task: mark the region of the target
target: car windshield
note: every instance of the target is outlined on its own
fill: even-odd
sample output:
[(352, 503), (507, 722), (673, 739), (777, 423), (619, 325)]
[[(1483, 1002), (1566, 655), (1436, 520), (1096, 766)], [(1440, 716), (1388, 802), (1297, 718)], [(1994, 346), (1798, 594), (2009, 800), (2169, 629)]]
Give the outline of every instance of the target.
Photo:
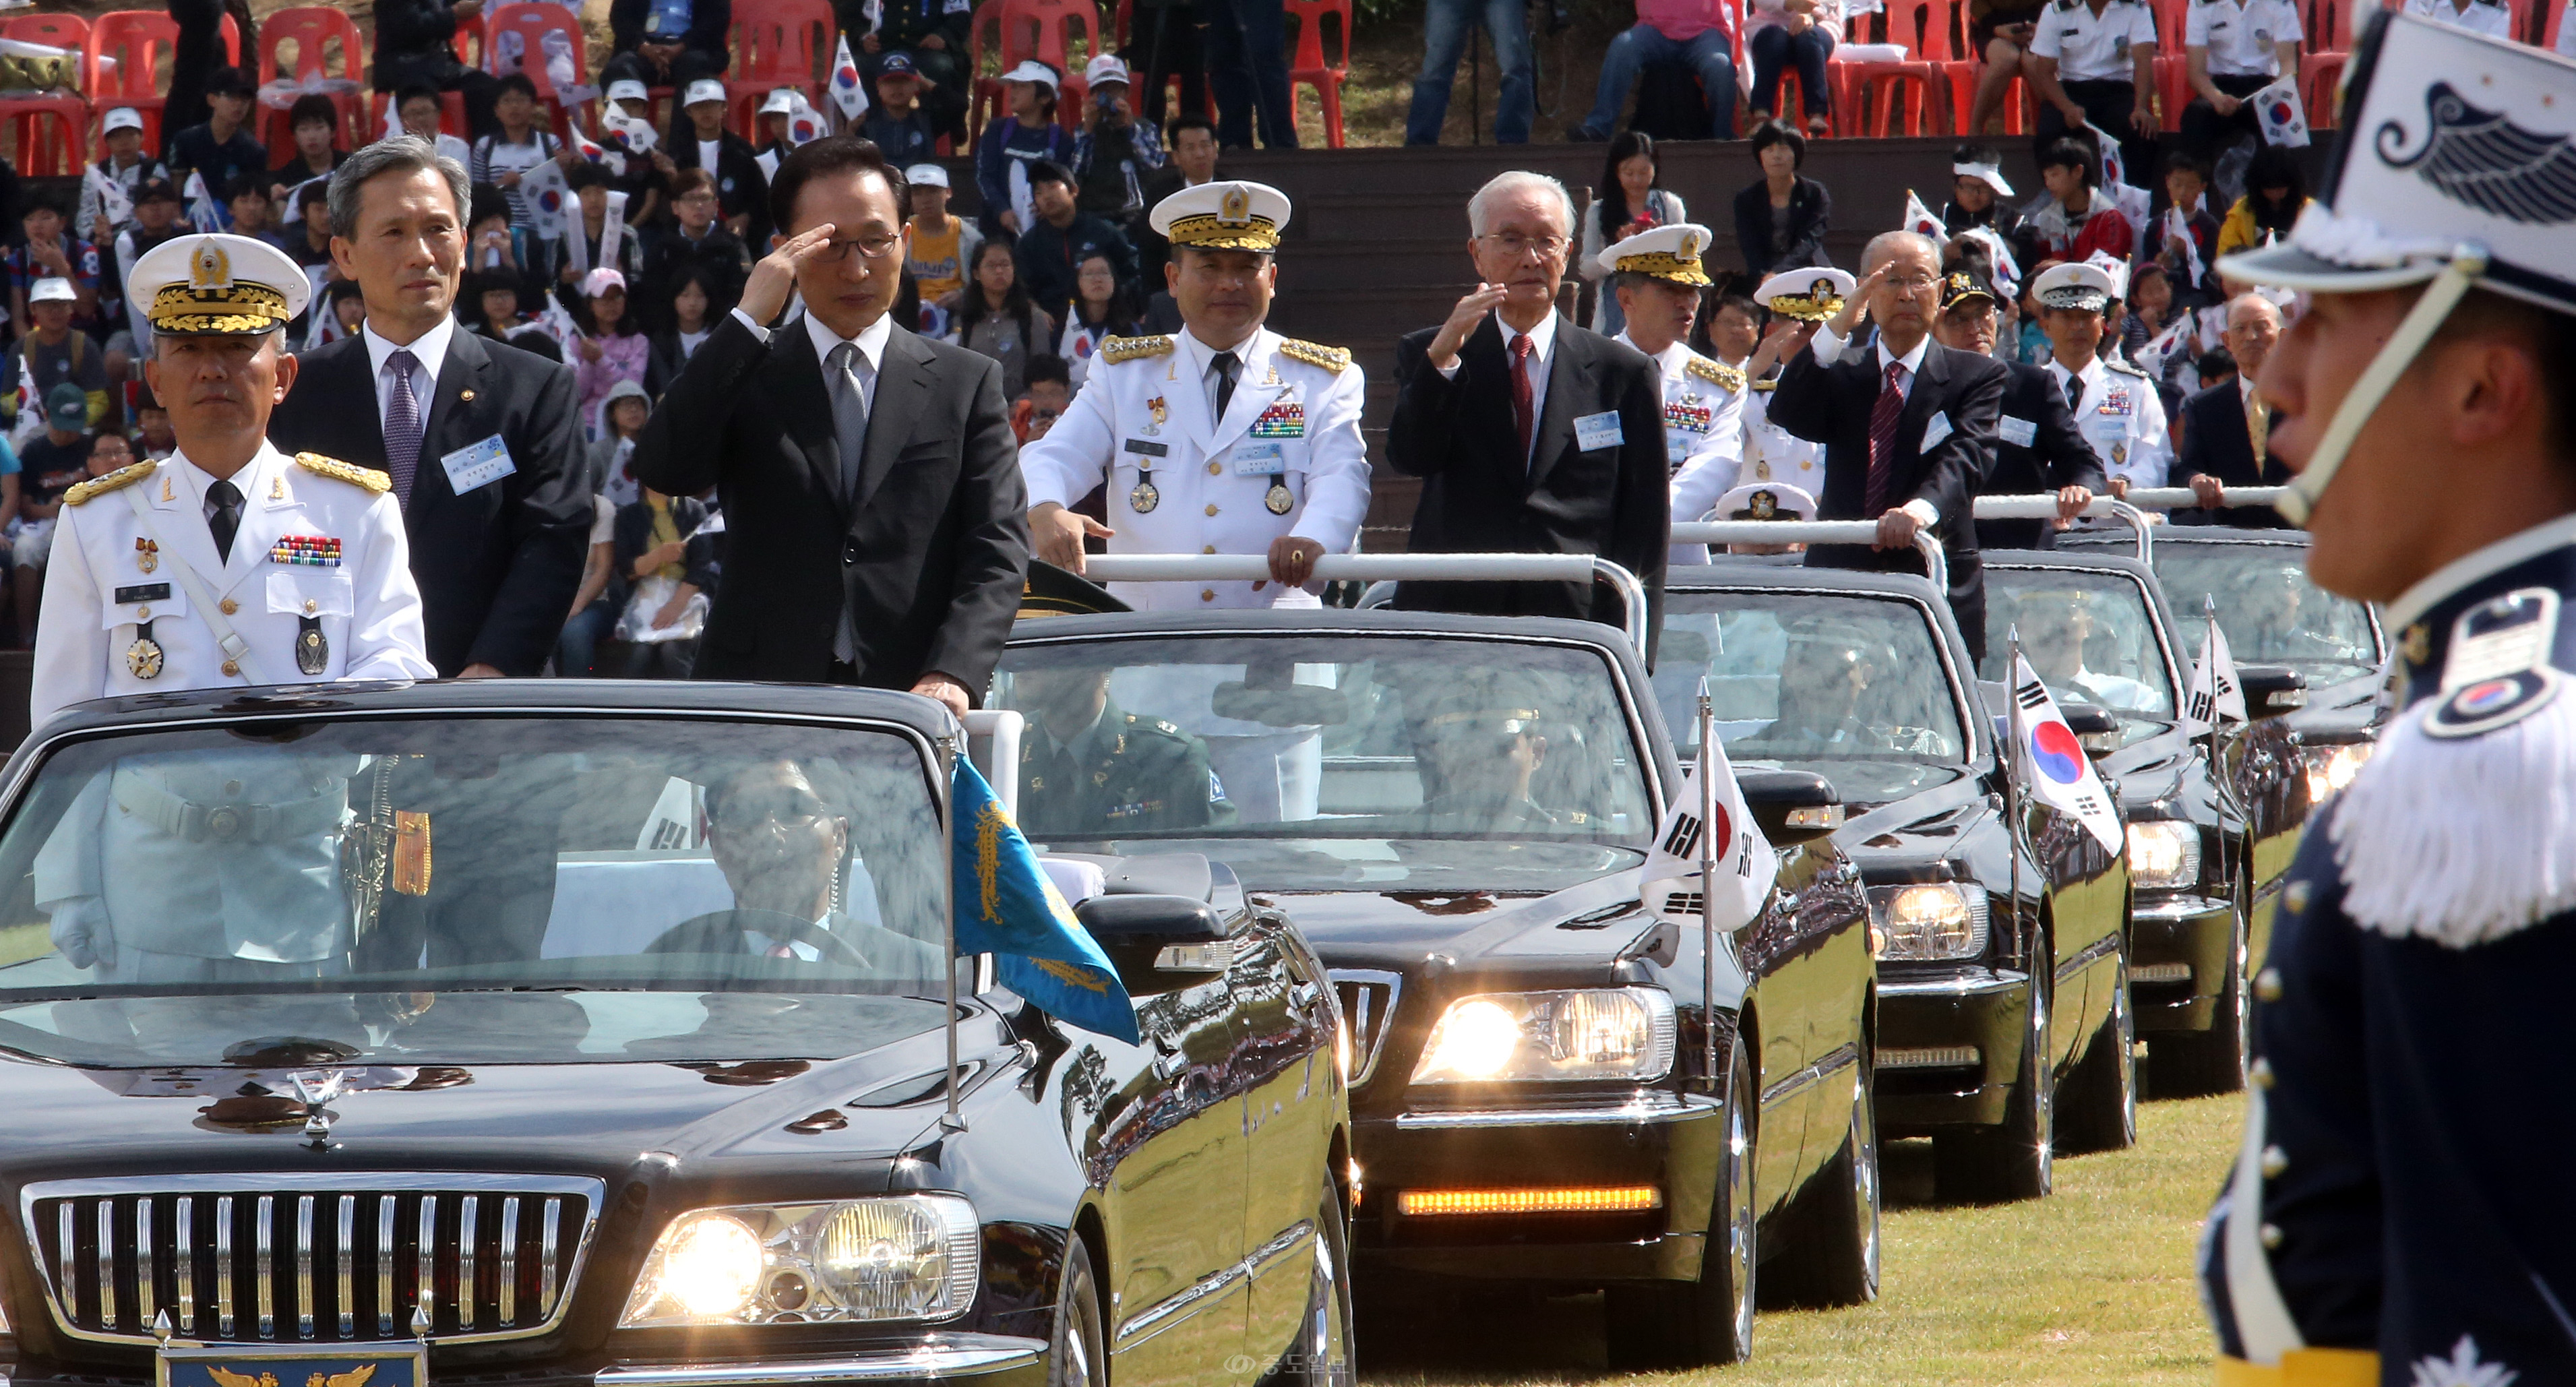
[(0, 847), (0, 1047), (96, 1066), (210, 1063), (257, 1039), (288, 1036), (341, 1048), (345, 1061), (472, 1063), (833, 1057), (940, 1026), (945, 979), (947, 858), (924, 756), (912, 739), (881, 731), (716, 721), (456, 717), (276, 720), (88, 738), (50, 755), (13, 808)]
[(1649, 783), (1609, 659), (1594, 649), (1484, 640), (1285, 633), (1259, 636), (1145, 637), (1018, 645), (1006, 650), (991, 702), (1026, 714), (1018, 813), (1028, 835), (1041, 842), (1159, 839), (1368, 839), (1545, 840), (1643, 846), (1655, 826)]
[(1885, 801), (1945, 779), (1969, 754), (1957, 696), (1936, 643), (1936, 631), (1920, 607), (1897, 598), (1745, 590), (1669, 592), (1653, 684), (1681, 756), (1697, 755), (1696, 696), (1701, 678), (1707, 679), (1718, 738), (1731, 760), (1775, 762), (1822, 769), (1852, 801)]
[(1980, 677), (2009, 685), (2011, 638), (2016, 632), (2024, 655), (2058, 701), (2091, 704), (2114, 713), (2122, 725), (2123, 746), (2149, 736), (2174, 717), (2175, 693), (2143, 585), (2125, 573), (2060, 568), (2024, 568), (1989, 564), (1987, 572), (1987, 642)]
[(2237, 543), (2164, 543), (2157, 546), (2154, 567), (2195, 654), (2204, 637), (2199, 615), (2206, 600), (2215, 599), (2219, 623), (2236, 662), (2287, 665), (2305, 672), (2315, 688), (2376, 674), (2383, 655), (2365, 605), (2324, 591), (2308, 579), (2303, 546)]

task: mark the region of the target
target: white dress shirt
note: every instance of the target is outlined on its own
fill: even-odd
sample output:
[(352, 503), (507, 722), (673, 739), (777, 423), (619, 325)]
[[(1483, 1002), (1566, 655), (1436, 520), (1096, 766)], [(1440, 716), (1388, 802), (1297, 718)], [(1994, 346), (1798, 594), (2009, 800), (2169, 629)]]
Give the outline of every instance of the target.
[(2090, 4), (2081, 0), (2074, 4), (2052, 4), (2041, 10), (2029, 49), (2033, 56), (2056, 59), (2060, 81), (2134, 81), (2135, 71), (2132, 55), (2139, 49), (2156, 47), (2158, 38), (2152, 11), (2140, 0), (2109, 0), (2097, 16)]
[(2185, 46), (2205, 48), (2207, 69), (2214, 76), (2280, 76), (2277, 43), (2304, 41), (2304, 35), (2296, 7), (2288, 0), (2208, 0), (2191, 4), (2186, 15)]
[(801, 317), (804, 328), (815, 349), (818, 359), (829, 372), (833, 351), (845, 344), (856, 346), (851, 370), (858, 378), (871, 421), (874, 413), (874, 393), (884, 353), (894, 324), (891, 312), (881, 315), (854, 338), (844, 340), (809, 311)]
[(410, 371), (418, 418), (425, 432), (440, 368), (443, 364), (457, 321), (448, 315), (409, 344), (396, 344), (376, 333), (370, 318), (362, 328), (361, 336), (369, 356), (381, 430), (389, 402), (391, 383), (388, 359), (397, 350), (410, 350), (417, 364)]

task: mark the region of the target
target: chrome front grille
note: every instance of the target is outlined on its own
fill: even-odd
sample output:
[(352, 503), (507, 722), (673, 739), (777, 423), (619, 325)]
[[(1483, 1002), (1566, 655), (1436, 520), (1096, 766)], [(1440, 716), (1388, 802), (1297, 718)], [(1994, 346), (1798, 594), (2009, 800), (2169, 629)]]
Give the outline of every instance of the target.
[(1366, 1085), (1391, 1031), (1391, 1022), (1402, 987), (1402, 974), (1387, 971), (1356, 969), (1332, 969), (1327, 971), (1336, 989), (1352, 1047), (1350, 1085), (1355, 1089)]
[(542, 1334), (561, 1320), (589, 1246), (605, 1184), (590, 1178), (445, 1174), (355, 1176), (329, 1183), (285, 1176), (144, 1177), (39, 1183), (22, 1193), (22, 1216), (60, 1328), (83, 1339), (152, 1342), (155, 1319), (166, 1313), (173, 1334), (183, 1339), (333, 1343), (411, 1338), (416, 1311), (426, 1313), (430, 1337), (453, 1343)]

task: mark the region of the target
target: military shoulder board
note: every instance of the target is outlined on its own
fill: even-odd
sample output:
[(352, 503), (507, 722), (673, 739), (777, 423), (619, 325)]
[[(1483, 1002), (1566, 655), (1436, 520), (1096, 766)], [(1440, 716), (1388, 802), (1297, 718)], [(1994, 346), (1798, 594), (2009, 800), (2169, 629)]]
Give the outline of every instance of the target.
[(1771, 393), (1777, 389), (1778, 383), (1776, 379), (1760, 380), (1751, 383), (1751, 389), (1757, 393)]
[(1283, 339), (1278, 348), (1280, 353), (1337, 374), (1350, 364), (1351, 354), (1347, 349), (1330, 347), (1295, 339)]
[(2108, 369), (2139, 378), (2152, 380), (2154, 378), (2147, 371), (2127, 361), (2116, 359), (2109, 359), (2104, 363)]
[(148, 461), (129, 465), (105, 475), (78, 483), (65, 493), (63, 499), (65, 504), (78, 506), (97, 496), (109, 493), (143, 480), (157, 468), (159, 463)]
[(359, 487), (371, 493), (382, 494), (390, 489), (391, 483), (388, 473), (369, 468), (360, 467), (311, 452), (299, 452), (294, 458), (298, 465), (316, 474)]
[(1106, 361), (1114, 364), (1130, 360), (1162, 356), (1172, 353), (1176, 347), (1174, 339), (1166, 334), (1146, 337), (1109, 337), (1100, 342), (1099, 354)]
[(1686, 372), (1712, 381), (1731, 393), (1742, 392), (1746, 383), (1745, 373), (1738, 368), (1694, 355), (1686, 364)]

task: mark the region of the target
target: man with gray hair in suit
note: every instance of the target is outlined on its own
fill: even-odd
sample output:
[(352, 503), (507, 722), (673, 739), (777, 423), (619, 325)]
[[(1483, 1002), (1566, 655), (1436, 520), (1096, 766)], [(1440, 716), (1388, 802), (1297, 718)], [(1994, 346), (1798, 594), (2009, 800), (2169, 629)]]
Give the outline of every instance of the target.
[[(1557, 310), (1576, 224), (1573, 202), (1560, 182), (1543, 175), (1516, 170), (1493, 178), (1470, 199), (1467, 251), (1480, 280), (1442, 324), (1406, 335), (1397, 345), (1398, 394), (1386, 449), (1396, 472), (1425, 479), (1408, 546), (1414, 552), (1583, 553), (1609, 558), (1638, 576), (1659, 616), (1671, 517), (1660, 369), (1644, 354), (1574, 324)], [(1552, 615), (1622, 624), (1621, 598), (1599, 583), (1406, 583), (1398, 591), (1398, 607), (1498, 615)]]

